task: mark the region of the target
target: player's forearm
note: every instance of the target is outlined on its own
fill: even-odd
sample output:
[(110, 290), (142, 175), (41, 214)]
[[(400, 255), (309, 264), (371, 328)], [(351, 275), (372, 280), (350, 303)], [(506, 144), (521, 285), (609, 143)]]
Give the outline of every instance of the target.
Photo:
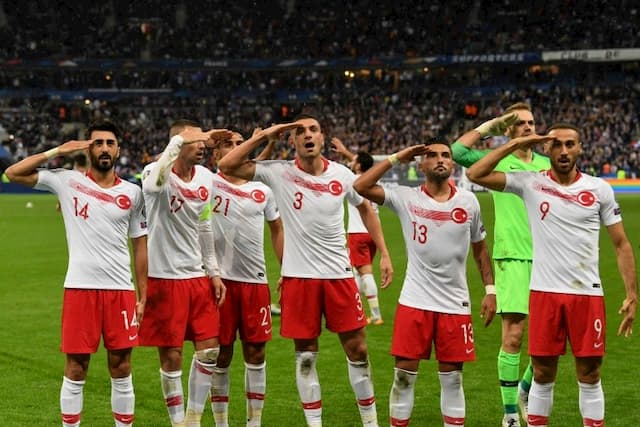
[(256, 149), (264, 138), (264, 136), (259, 132), (226, 154), (218, 163), (218, 167), (220, 171), (227, 175), (234, 176), (245, 179), (253, 179), (255, 162), (248, 159), (249, 154)]
[(143, 237), (132, 239), (134, 262), (134, 268), (139, 302), (146, 302), (147, 292), (148, 265), (147, 246), (147, 239), (145, 235)]
[(357, 192), (364, 197), (380, 205), (384, 203), (384, 189), (377, 183), (392, 166), (388, 160), (383, 160), (372, 167), (357, 178), (354, 182), (353, 186), (356, 191)]
[(202, 257), (202, 261), (208, 276), (213, 277), (220, 276), (220, 271), (215, 252), (214, 234), (210, 226), (208, 228), (205, 223), (209, 223), (211, 221), (207, 220), (201, 222), (198, 236)]
[(474, 259), (484, 285), (494, 285), (494, 276), (490, 257), (488, 247), (485, 241), (480, 242), (472, 244), (473, 252)]
[(142, 185), (147, 192), (158, 192), (163, 188), (168, 179), (173, 165), (177, 159), (184, 142), (184, 138), (180, 135), (176, 135), (171, 138), (169, 143), (163, 152), (155, 165), (149, 172), (148, 176), (143, 177)]
[(467, 169), (467, 177), (474, 182), (487, 176), (492, 172), (500, 161), (507, 156), (512, 153), (517, 149), (517, 145), (511, 142), (509, 142), (489, 152), (482, 158), (476, 162)]
[(617, 264), (625, 286), (626, 297), (635, 301), (638, 301), (638, 288), (635, 258), (630, 242), (627, 240), (617, 247), (616, 248)]
[(468, 148), (472, 148), (474, 145), (480, 141), (481, 137), (480, 133), (475, 129), (467, 131), (455, 141), (461, 144)]
[(47, 152), (40, 153), (29, 156), (18, 162), (8, 167), (5, 171), (8, 178), (11, 182), (30, 186), (34, 186), (37, 182), (36, 169), (51, 158), (55, 156), (50, 154), (57, 154), (57, 152), (50, 150)]
[(268, 160), (272, 158), (272, 154), (275, 146), (276, 140), (274, 139), (270, 139), (267, 143), (263, 150), (256, 156), (255, 160), (257, 161)]
[(284, 242), (284, 235), (281, 227), (277, 232), (271, 232), (271, 239), (274, 252), (277, 258), (280, 265), (282, 265), (283, 254)]
[(360, 211), (361, 217), (366, 228), (381, 255), (384, 256), (389, 257), (389, 253), (386, 244), (380, 221), (378, 217), (368, 203), (362, 203), (366, 204), (368, 208)]

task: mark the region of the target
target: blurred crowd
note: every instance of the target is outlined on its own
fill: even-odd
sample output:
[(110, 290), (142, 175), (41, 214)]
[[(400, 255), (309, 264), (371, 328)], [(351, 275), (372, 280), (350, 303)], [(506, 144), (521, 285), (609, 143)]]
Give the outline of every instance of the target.
[(140, 59), (177, 58), (241, 59), (252, 58), (325, 58), (403, 56), (420, 56), (441, 54), (505, 53), (550, 50), (640, 47), (639, 4), (634, 1), (553, 0), (542, 2), (515, 2), (511, 0), (458, 2), (374, 1), (367, 0), (343, 1), (321, 1), (279, 0), (269, 1), (267, 7), (257, 1), (239, 0), (232, 2), (216, 0), (201, 0), (170, 2), (155, 0), (134, 1), (110, 0), (95, 3), (46, 0), (23, 2), (4, 0), (0, 3), (0, 60), (15, 58), (132, 58)]

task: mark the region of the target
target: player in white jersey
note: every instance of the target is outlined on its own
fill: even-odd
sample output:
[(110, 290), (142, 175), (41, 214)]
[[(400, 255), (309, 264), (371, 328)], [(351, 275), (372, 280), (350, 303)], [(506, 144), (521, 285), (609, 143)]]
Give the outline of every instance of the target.
[[(366, 297), (371, 314), (367, 320), (369, 324), (380, 325), (384, 323), (380, 311), (377, 285), (374, 278), (372, 266), (376, 251), (376, 247), (363, 222), (355, 206), (347, 204), (348, 215), (347, 240), (351, 265), (355, 267), (354, 274), (360, 293)], [(355, 153), (350, 152), (339, 139), (334, 137), (330, 140), (332, 148), (348, 160), (350, 169), (358, 176), (373, 166), (374, 160), (369, 153), (362, 151)], [(370, 201), (376, 216), (378, 215), (378, 205)]]
[[(338, 333), (348, 360), (349, 379), (356, 395), (363, 425), (377, 426), (374, 391), (371, 379), (364, 329), (366, 319), (347, 253), (344, 225), (344, 199), (357, 206), (381, 254), (381, 269), (383, 286), (387, 286), (391, 279), (392, 269), (379, 222), (369, 204), (352, 189), (354, 174), (344, 166), (326, 159), (321, 154), (325, 141), (318, 120), (309, 116), (301, 116), (292, 124), (273, 126), (255, 135), (222, 158), (218, 166), (223, 173), (245, 179), (262, 181), (272, 189), (282, 216), (285, 236), (282, 269), (281, 305), (282, 309), (281, 335), (293, 339), (296, 353), (296, 380), (308, 426), (320, 426), (322, 408), (320, 387), (316, 367), (321, 321), (324, 314), (328, 330)], [(263, 139), (289, 129), (295, 129), (294, 146), (297, 154), (293, 161), (270, 161), (256, 162), (247, 160), (247, 156)]]
[[(617, 334), (630, 335), (637, 308), (638, 291), (634, 255), (623, 226), (619, 208), (610, 185), (601, 179), (581, 173), (575, 166), (582, 149), (579, 129), (569, 124), (560, 123), (550, 127), (547, 137), (534, 135), (515, 139), (493, 151), (468, 169), (467, 174), (472, 181), (497, 191), (506, 191), (519, 195), (525, 203), (533, 240), (533, 265), (531, 277), (529, 348), (534, 370), (534, 380), (529, 394), (528, 425), (533, 426), (547, 426), (553, 400), (553, 389), (556, 376), (559, 356), (565, 353), (568, 338), (574, 355), (579, 386), (579, 405), (585, 426), (604, 426), (604, 396), (600, 379), (600, 370), (605, 350), (605, 311), (602, 284), (599, 275), (599, 232), (601, 223), (605, 225), (612, 241), (626, 292), (626, 297), (619, 312), (624, 315)], [(545, 150), (551, 160), (551, 169), (543, 172), (491, 172), (497, 163), (516, 149), (526, 149), (539, 142), (546, 142)]]
[[(216, 138), (227, 138), (231, 133), (225, 130), (202, 131), (194, 122), (183, 120), (173, 124), (170, 131), (171, 140), (157, 162), (147, 165), (143, 171), (142, 185), (149, 222), (149, 285), (145, 315), (147, 320), (140, 330), (141, 345), (158, 347), (161, 367), (160, 372), (162, 390), (172, 426), (199, 426), (211, 384), (211, 377), (218, 353), (218, 335), (219, 329), (217, 304), (221, 304), (224, 298), (224, 286), (221, 281), (214, 251), (214, 242), (210, 219), (210, 206), (213, 178), (212, 172), (199, 164), (203, 159), (206, 144)], [(185, 340), (193, 341), (195, 350), (189, 377), (189, 392), (186, 415), (184, 409), (181, 377), (182, 349)]]
[[(131, 375), (131, 351), (138, 343), (138, 324), (142, 319), (146, 299), (147, 269), (146, 223), (142, 193), (136, 185), (121, 180), (115, 173), (114, 166), (120, 150), (120, 129), (112, 122), (96, 122), (89, 126), (86, 141), (69, 141), (48, 151), (30, 156), (8, 168), (6, 172), (11, 181), (55, 193), (58, 197), (65, 225), (69, 256), (63, 303), (62, 324), (62, 350), (66, 355), (63, 381), (60, 393), (60, 403), (63, 426), (80, 426), (83, 403), (83, 390), (92, 352), (96, 353), (102, 336), (108, 355), (108, 366), (111, 378), (111, 404), (116, 426), (129, 426), (133, 424), (135, 399)], [(78, 150), (87, 150), (91, 165), (86, 172), (62, 169), (50, 170), (35, 170), (38, 166), (59, 155), (67, 155)], [(133, 281), (128, 242), (130, 238), (132, 243), (135, 275), (138, 291), (137, 303)]]
[[(211, 405), (217, 427), (228, 427), (229, 368), (233, 355), (233, 345), (238, 332), (240, 336), (245, 364), (245, 386), (247, 427), (260, 427), (266, 388), (265, 346), (272, 336), (270, 292), (267, 277), (264, 253), (264, 224), (267, 220), (276, 257), (281, 261), (283, 246), (283, 233), (282, 222), (270, 188), (263, 184), (229, 176), (219, 172), (214, 176), (212, 195), (212, 221), (215, 240), (216, 255), (219, 263), (221, 278), (226, 287), (226, 301), (220, 308), (220, 352), (213, 373), (211, 392)], [(212, 153), (217, 162), (244, 140), (240, 133), (234, 132), (232, 137), (219, 143)]]
[[(486, 294), (481, 304), (481, 316), (485, 318), (485, 326), (489, 325), (497, 311), (491, 262), (485, 239), (486, 233), (482, 222), (479, 203), (472, 192), (454, 187), (449, 181), (454, 165), (449, 144), (437, 138), (426, 143), (409, 147), (380, 162), (356, 179), (354, 187), (360, 194), (378, 204), (383, 204), (396, 212), (400, 219), (408, 258), (407, 269), (395, 318), (391, 353), (395, 356), (394, 379), (390, 395), (390, 421), (392, 426), (408, 426), (414, 401), (414, 386), (417, 376), (420, 359), (430, 359), (432, 341), (435, 345), (441, 389), (441, 409), (444, 426), (464, 426), (465, 404), (462, 382), (463, 362), (475, 360), (470, 300), (466, 277), (466, 259), (471, 244), (473, 255), (485, 285)], [(419, 187), (384, 188), (376, 182), (398, 162), (406, 163), (423, 154), (419, 167), (425, 175), (425, 183)]]

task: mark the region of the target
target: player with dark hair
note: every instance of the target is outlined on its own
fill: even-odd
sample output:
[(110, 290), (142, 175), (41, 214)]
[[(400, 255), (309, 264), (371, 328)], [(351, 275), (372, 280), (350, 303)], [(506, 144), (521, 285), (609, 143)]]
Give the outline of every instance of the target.
[[(524, 201), (533, 240), (533, 262), (530, 287), (531, 291), (529, 306), (530, 323), (528, 344), (533, 366), (533, 382), (529, 395), (528, 426), (547, 426), (553, 402), (553, 391), (560, 355), (565, 353), (568, 339), (575, 359), (579, 388), (579, 404), (584, 426), (604, 426), (604, 396), (600, 379), (600, 369), (605, 351), (605, 309), (602, 284), (599, 274), (599, 239), (601, 223), (605, 226), (611, 239), (626, 292), (626, 297), (619, 312), (624, 315), (617, 334), (630, 335), (637, 308), (638, 290), (634, 254), (623, 227), (620, 209), (615, 199), (612, 187), (605, 180), (582, 173), (575, 166), (582, 149), (579, 129), (564, 122), (550, 127), (546, 137), (533, 134), (513, 139), (491, 152), (468, 169), (467, 174), (470, 180), (493, 190), (514, 193)], [(551, 168), (542, 172), (522, 171), (504, 172), (495, 170), (497, 164), (516, 150), (528, 150), (538, 143), (545, 143), (545, 151), (550, 158)]]
[[(34, 154), (9, 167), (5, 172), (12, 182), (55, 193), (58, 197), (66, 229), (69, 256), (62, 310), (62, 350), (66, 356), (60, 399), (63, 427), (79, 426), (83, 404), (83, 390), (92, 352), (96, 353), (102, 336), (108, 355), (108, 367), (111, 378), (111, 405), (116, 427), (130, 426), (134, 419), (135, 398), (131, 374), (131, 349), (138, 344), (138, 325), (142, 320), (146, 301), (147, 269), (146, 221), (142, 193), (136, 185), (120, 179), (115, 172), (115, 164), (120, 152), (120, 130), (113, 122), (92, 122), (87, 131), (87, 140), (67, 142), (43, 153)], [(84, 172), (63, 169), (49, 170), (35, 170), (42, 164), (55, 157), (68, 155), (79, 150), (87, 151), (90, 159), (89, 169)], [(135, 277), (138, 288), (138, 298), (135, 291), (128, 243), (132, 242)]]
[[(495, 292), (491, 262), (485, 239), (486, 233), (482, 222), (479, 202), (472, 192), (455, 187), (449, 181), (454, 165), (449, 144), (440, 138), (404, 149), (377, 164), (356, 179), (354, 187), (360, 194), (377, 204), (387, 206), (397, 214), (400, 219), (408, 260), (407, 269), (395, 317), (391, 352), (395, 357), (394, 379), (390, 395), (390, 426), (408, 426), (414, 402), (414, 387), (421, 359), (429, 359), (434, 343), (441, 387), (441, 412), (445, 427), (465, 425), (465, 402), (462, 384), (462, 370), (464, 362), (475, 360), (470, 298), (466, 277), (466, 260), (470, 245), (485, 287), (486, 294), (481, 304), (481, 316), (485, 318), (485, 327), (490, 324), (496, 312)], [(416, 156), (424, 156), (418, 165), (425, 175), (424, 184), (418, 187), (400, 186), (386, 189), (377, 183), (395, 164), (411, 162)]]
[[(344, 198), (356, 205), (381, 254), (381, 270), (384, 287), (391, 281), (392, 268), (379, 223), (370, 205), (352, 189), (352, 184), (355, 177), (347, 168), (322, 156), (324, 137), (318, 120), (310, 116), (299, 116), (294, 123), (273, 126), (258, 133), (226, 155), (219, 163), (220, 170), (225, 174), (248, 180), (262, 181), (272, 189), (282, 216), (285, 234), (282, 267), (281, 304), (282, 308), (281, 335), (293, 339), (296, 353), (296, 381), (308, 426), (321, 426), (322, 402), (316, 363), (322, 316), (326, 319), (327, 328), (338, 334), (347, 357), (350, 382), (355, 392), (363, 426), (377, 426), (376, 406), (364, 330), (366, 318), (347, 254), (344, 224)], [(263, 139), (290, 129), (296, 129), (293, 143), (297, 154), (293, 161), (251, 161), (246, 158)]]
[[(142, 187), (149, 219), (149, 280), (148, 297), (145, 315), (147, 320), (140, 330), (141, 345), (158, 347), (162, 390), (172, 426), (199, 426), (211, 384), (211, 378), (218, 354), (218, 336), (219, 330), (218, 305), (224, 301), (224, 289), (215, 255), (213, 234), (210, 220), (213, 173), (201, 165), (207, 144), (213, 147), (215, 140), (230, 137), (228, 130), (212, 130), (204, 133), (196, 123), (188, 120), (179, 120), (171, 126), (169, 143), (158, 160), (146, 166), (143, 172)], [(183, 403), (182, 374), (182, 357), (183, 343), (187, 340), (193, 341), (195, 349), (189, 376), (189, 391), (186, 416)]]

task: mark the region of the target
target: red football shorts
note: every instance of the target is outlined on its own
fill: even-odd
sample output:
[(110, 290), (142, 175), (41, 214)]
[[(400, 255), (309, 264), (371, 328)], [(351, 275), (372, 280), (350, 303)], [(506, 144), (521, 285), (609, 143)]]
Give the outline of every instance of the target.
[(219, 315), (211, 280), (207, 277), (202, 277), (187, 279), (161, 279), (149, 277), (144, 318), (140, 328), (140, 344), (146, 346), (171, 347), (182, 347), (185, 340), (199, 342), (217, 337), (219, 332)]
[(578, 295), (535, 291), (531, 291), (529, 306), (529, 335), (528, 351), (531, 356), (558, 356), (566, 353), (567, 337), (571, 345), (573, 356), (580, 357), (604, 356), (605, 351), (605, 335), (606, 327), (604, 298), (600, 296)]
[(226, 289), (226, 296), (225, 301), (220, 307), (220, 328), (219, 341), (221, 345), (231, 345), (235, 340), (238, 331), (242, 342), (257, 343), (262, 343), (270, 340), (272, 336), (272, 328), (270, 304), (270, 292), (268, 284), (262, 284), (239, 282), (223, 279)]
[(368, 233), (350, 233), (347, 235), (349, 252), (350, 262), (352, 266), (359, 267), (366, 265), (371, 265), (376, 253), (377, 248), (375, 244)]
[(436, 359), (441, 362), (459, 363), (475, 360), (475, 355), (472, 322), (471, 316), (466, 314), (448, 314), (414, 308), (398, 304), (395, 316), (391, 351), (391, 355), (415, 360), (430, 359), (432, 343), (435, 341)]
[(366, 320), (361, 298), (355, 282), (354, 278), (334, 279), (316, 279), (284, 277), (282, 281), (281, 296), (281, 336), (297, 339), (309, 339), (318, 337), (321, 332), (322, 315), (325, 316), (326, 326), (330, 331), (338, 333), (352, 331), (366, 326)]
[(109, 350), (119, 350), (133, 347), (138, 345), (138, 326), (135, 313), (136, 299), (136, 291), (122, 290), (101, 290), (65, 288), (63, 300), (62, 319), (62, 331), (61, 352), (68, 354), (86, 354), (95, 353), (99, 346), (101, 336), (103, 337), (104, 347)]

